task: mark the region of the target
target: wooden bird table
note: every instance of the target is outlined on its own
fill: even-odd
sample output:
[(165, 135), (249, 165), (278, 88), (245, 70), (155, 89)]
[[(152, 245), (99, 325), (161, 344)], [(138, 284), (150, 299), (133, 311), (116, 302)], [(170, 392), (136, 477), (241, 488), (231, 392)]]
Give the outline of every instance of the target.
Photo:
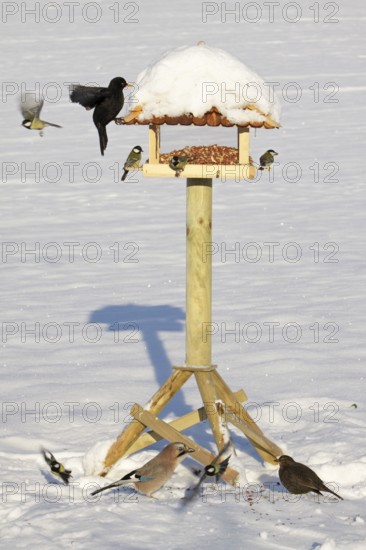
[[(181, 433), (185, 430), (198, 423), (208, 419), (218, 450), (222, 449), (228, 437), (227, 424), (230, 423), (243, 432), (263, 460), (274, 463), (274, 458), (282, 454), (282, 450), (267, 438), (248, 413), (241, 403), (247, 399), (243, 390), (234, 393), (220, 375), (216, 365), (212, 364), (210, 334), (203, 336), (203, 327), (208, 327), (211, 321), (212, 285), (212, 257), (203, 254), (204, 247), (212, 241), (212, 178), (202, 177), (187, 177), (186, 222), (186, 357), (184, 366), (173, 366), (173, 372), (143, 408), (135, 402), (131, 410), (131, 415), (134, 419), (121, 433), (108, 451), (103, 469), (100, 475), (104, 476), (117, 460), (152, 444), (161, 439), (184, 442), (196, 450), (191, 456), (205, 466), (213, 461), (213, 454)], [(156, 417), (193, 374), (203, 403), (202, 407), (168, 423)], [(149, 133), (149, 162), (143, 165), (143, 175), (152, 177), (172, 177), (174, 172), (166, 165), (159, 164), (159, 150), (160, 144), (159, 129), (150, 124)], [(248, 168), (248, 133), (241, 130), (238, 134), (239, 158), (244, 158)], [(238, 477), (238, 472), (228, 466), (223, 478), (233, 485)], [(193, 169), (188, 164), (183, 173), (183, 177)], [(240, 152), (240, 143), (246, 148)], [(143, 433), (147, 427), (149, 431)]]

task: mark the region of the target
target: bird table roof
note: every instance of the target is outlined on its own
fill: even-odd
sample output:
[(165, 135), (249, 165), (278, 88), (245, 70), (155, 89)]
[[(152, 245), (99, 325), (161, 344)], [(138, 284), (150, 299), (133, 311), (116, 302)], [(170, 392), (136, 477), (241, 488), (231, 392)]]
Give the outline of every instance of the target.
[(139, 74), (137, 78), (137, 91), (133, 98), (136, 106), (123, 118), (118, 120), (123, 124), (154, 124), (212, 126), (226, 126), (278, 128), (280, 108), (278, 100), (260, 76), (235, 57), (221, 49), (210, 47), (201, 42), (195, 46), (183, 47), (169, 51)]

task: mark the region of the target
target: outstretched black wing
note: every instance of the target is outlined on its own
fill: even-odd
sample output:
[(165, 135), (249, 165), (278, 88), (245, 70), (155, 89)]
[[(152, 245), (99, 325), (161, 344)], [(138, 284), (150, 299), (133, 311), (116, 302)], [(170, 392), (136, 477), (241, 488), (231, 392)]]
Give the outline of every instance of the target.
[(72, 102), (80, 104), (88, 110), (95, 108), (98, 103), (99, 103), (111, 95), (110, 91), (104, 87), (100, 87), (84, 86), (75, 84), (70, 86), (70, 98)]

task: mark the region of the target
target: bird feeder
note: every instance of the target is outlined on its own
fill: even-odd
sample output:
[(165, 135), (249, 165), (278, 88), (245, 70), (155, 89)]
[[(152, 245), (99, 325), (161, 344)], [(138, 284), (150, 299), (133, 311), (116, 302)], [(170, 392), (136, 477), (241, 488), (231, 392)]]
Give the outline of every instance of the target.
[[(183, 89), (177, 104), (168, 98), (172, 84), (166, 83), (167, 90), (158, 92), (168, 75), (175, 82), (174, 67), (178, 66), (184, 75), (185, 81), (189, 78), (189, 71), (202, 74), (201, 66), (212, 68), (212, 58), (220, 56), (222, 67), (230, 66), (235, 80), (244, 72), (247, 78), (261, 80), (255, 73), (250, 73), (245, 66), (241, 73), (240, 62), (222, 51), (200, 44), (194, 47), (175, 50), (161, 60), (161, 66), (156, 64), (143, 73), (142, 83), (138, 93), (138, 105), (119, 123), (149, 126), (149, 160), (142, 165), (143, 176), (157, 178), (174, 177), (174, 173), (167, 162), (163, 162), (160, 150), (160, 130), (164, 125), (185, 127), (190, 125), (211, 127), (222, 126), (237, 129), (237, 158), (235, 163), (187, 163), (179, 177), (187, 178), (186, 227), (186, 355), (184, 364), (173, 367), (173, 373), (148, 402), (145, 407), (135, 404), (130, 411), (135, 420), (123, 430), (108, 452), (101, 475), (105, 475), (113, 464), (120, 458), (145, 447), (162, 438), (172, 441), (180, 441), (194, 448), (193, 458), (206, 465), (213, 461), (213, 455), (181, 432), (199, 422), (208, 419), (218, 450), (222, 449), (228, 438), (227, 424), (232, 424), (243, 432), (263, 459), (270, 462), (283, 453), (277, 445), (269, 440), (243, 407), (242, 403), (247, 397), (243, 390), (233, 392), (218, 372), (217, 365), (212, 363), (210, 334), (204, 334), (203, 328), (211, 324), (212, 278), (212, 256), (203, 257), (204, 246), (212, 242), (212, 179), (219, 177), (229, 179), (249, 179), (254, 177), (256, 169), (249, 159), (249, 127), (271, 129), (279, 127), (264, 99), (255, 105), (247, 101), (229, 105), (213, 99), (209, 105), (200, 105), (197, 89), (190, 81), (191, 99)], [(156, 416), (193, 374), (202, 399), (202, 407), (168, 423)], [(235, 483), (239, 473), (229, 467), (222, 477), (230, 483)], [(149, 86), (156, 76), (159, 87)], [(186, 56), (189, 70), (183, 65)], [(197, 107), (189, 110), (190, 102)], [(219, 78), (228, 77), (221, 72)], [(212, 79), (212, 75), (207, 75), (206, 79)], [(195, 67), (195, 58), (199, 67)], [(143, 433), (147, 427), (150, 431)]]

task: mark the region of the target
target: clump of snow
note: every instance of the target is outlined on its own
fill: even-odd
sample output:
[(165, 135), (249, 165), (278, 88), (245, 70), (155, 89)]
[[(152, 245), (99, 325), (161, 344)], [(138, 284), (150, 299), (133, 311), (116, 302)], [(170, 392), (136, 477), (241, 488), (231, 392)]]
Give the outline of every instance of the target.
[(252, 110), (242, 111), (249, 104), (253, 104), (263, 113), (279, 122), (280, 106), (278, 100), (271, 92), (270, 88), (259, 75), (245, 65), (242, 61), (221, 49), (207, 46), (202, 42), (194, 46), (184, 46), (167, 52), (138, 75), (137, 79), (138, 91), (135, 98), (138, 104), (143, 105), (143, 112), (139, 115), (138, 120), (149, 119), (154, 116), (178, 116), (190, 113), (199, 118), (214, 107), (232, 123), (261, 122), (266, 118), (261, 114)]

